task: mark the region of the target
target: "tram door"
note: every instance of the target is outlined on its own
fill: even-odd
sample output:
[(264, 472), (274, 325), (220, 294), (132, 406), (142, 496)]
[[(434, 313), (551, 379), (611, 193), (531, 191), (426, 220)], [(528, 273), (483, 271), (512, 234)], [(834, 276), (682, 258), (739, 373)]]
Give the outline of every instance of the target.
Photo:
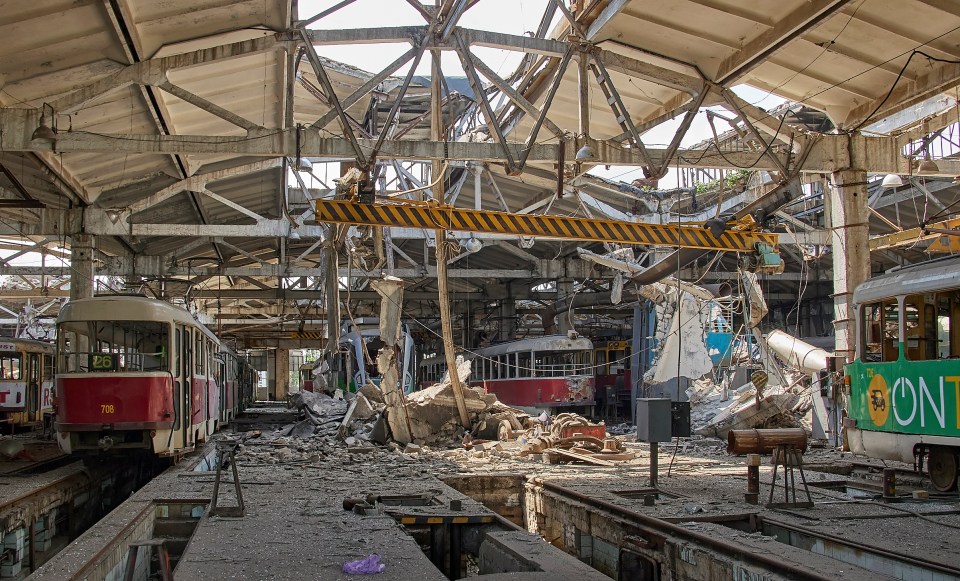
[(27, 383), (25, 409), (26, 413), (26, 422), (30, 423), (40, 421), (39, 415), (40, 387), (41, 382), (40, 377), (41, 370), (40, 353), (28, 353), (27, 356), (28, 367), (27, 372)]
[(178, 324), (177, 329), (177, 337), (179, 341), (179, 357), (180, 363), (178, 373), (180, 379), (175, 397), (176, 405), (178, 410), (176, 415), (177, 421), (175, 428), (181, 432), (183, 444), (185, 448), (190, 446), (192, 414), (191, 398), (192, 388), (192, 367), (191, 352), (192, 338), (190, 329)]

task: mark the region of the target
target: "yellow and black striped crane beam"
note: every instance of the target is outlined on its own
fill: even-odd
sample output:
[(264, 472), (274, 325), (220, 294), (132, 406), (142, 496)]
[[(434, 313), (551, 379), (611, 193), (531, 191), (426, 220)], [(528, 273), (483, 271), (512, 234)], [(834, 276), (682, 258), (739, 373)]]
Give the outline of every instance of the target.
[(576, 240), (755, 253), (760, 242), (775, 252), (779, 236), (753, 229), (732, 227), (715, 236), (703, 225), (667, 225), (639, 223), (611, 220), (523, 214), (458, 208), (452, 206), (421, 202), (408, 202), (363, 204), (353, 200), (316, 200), (316, 221), (344, 224), (403, 227), (569, 239)]

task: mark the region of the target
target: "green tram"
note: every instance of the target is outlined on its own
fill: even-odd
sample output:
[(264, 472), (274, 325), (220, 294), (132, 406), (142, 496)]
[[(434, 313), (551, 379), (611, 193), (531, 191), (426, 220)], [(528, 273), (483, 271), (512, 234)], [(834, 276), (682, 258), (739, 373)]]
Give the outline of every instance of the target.
[(847, 392), (846, 442), (853, 453), (878, 458), (912, 462), (922, 471), (925, 463), (933, 486), (942, 492), (956, 488), (960, 447), (960, 257), (948, 257), (897, 269), (871, 279), (856, 288), (853, 299), (856, 311), (856, 360), (845, 368)]

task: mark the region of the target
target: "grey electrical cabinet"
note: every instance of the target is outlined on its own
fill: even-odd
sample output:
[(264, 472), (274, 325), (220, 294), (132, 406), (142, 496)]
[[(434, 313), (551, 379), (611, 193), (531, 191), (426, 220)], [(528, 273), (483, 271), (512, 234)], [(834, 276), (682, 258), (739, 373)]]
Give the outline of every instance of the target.
[(678, 401), (671, 401), (672, 419), (672, 437), (689, 438), (691, 435), (691, 406), (689, 401), (684, 402)]
[(672, 437), (672, 401), (668, 398), (639, 398), (637, 402), (636, 418), (637, 428), (637, 440), (645, 442), (669, 442)]

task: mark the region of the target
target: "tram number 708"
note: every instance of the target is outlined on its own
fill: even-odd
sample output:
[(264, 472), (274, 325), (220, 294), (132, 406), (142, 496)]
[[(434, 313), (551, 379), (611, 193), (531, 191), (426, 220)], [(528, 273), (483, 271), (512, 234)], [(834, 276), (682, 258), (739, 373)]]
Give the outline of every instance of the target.
[(101, 404), (101, 413), (106, 414), (114, 414), (115, 412), (115, 405), (113, 404)]

